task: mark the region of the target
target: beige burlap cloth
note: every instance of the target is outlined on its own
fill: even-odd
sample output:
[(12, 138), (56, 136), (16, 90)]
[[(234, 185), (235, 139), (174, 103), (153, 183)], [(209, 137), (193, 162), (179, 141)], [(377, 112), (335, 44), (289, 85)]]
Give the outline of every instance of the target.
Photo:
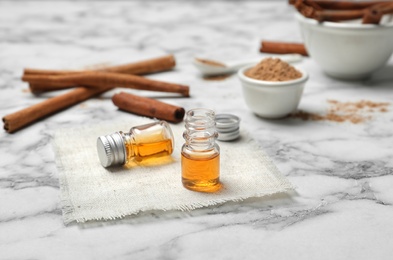
[(63, 215), (65, 223), (115, 219), (145, 211), (189, 210), (218, 204), (230, 201), (239, 201), (253, 197), (260, 197), (288, 191), (293, 189), (291, 183), (282, 176), (271, 160), (258, 146), (244, 130), (240, 139), (233, 142), (218, 142), (221, 149), (221, 170), (220, 179), (224, 187), (217, 193), (200, 193), (187, 190), (182, 186), (180, 156), (181, 147), (184, 142), (182, 135), (184, 124), (171, 125), (175, 138), (175, 148), (172, 157), (168, 160), (157, 165), (136, 165), (128, 167), (102, 168), (98, 158), (96, 148), (96, 140), (98, 136), (112, 133), (118, 131), (128, 131), (130, 127), (149, 122), (146, 118), (132, 121), (79, 128), (63, 129), (56, 132), (54, 136), (54, 144), (60, 183)]

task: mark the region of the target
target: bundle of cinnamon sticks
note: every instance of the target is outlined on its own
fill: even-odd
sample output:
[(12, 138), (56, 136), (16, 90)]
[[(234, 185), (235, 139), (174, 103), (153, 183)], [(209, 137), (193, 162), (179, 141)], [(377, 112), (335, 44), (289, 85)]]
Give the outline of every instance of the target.
[(327, 21), (331, 21), (335, 22), (339, 21), (357, 19), (362, 19), (362, 24), (379, 24), (383, 15), (388, 14), (393, 14), (393, 1), (348, 1), (326, 0), (289, 0), (289, 4), (293, 5), (301, 14), (308, 18), (314, 19), (320, 22)]
[[(7, 132), (12, 133), (38, 120), (98, 95), (117, 87), (130, 88), (144, 90), (177, 93), (185, 97), (189, 97), (189, 86), (148, 79), (140, 75), (170, 70), (175, 66), (176, 62), (172, 55), (168, 55), (161, 57), (119, 66), (108, 67), (100, 70), (76, 71), (25, 69), (21, 79), (29, 84), (30, 90), (34, 93), (38, 93), (69, 88), (74, 88), (70, 91), (48, 99), (42, 102), (3, 117), (4, 128)], [(179, 122), (183, 119), (184, 113), (184, 109), (155, 100), (125, 93), (121, 93), (117, 95), (116, 100), (123, 100), (118, 108), (137, 114), (162, 119), (173, 122)]]
[[(337, 22), (346, 20), (361, 19), (363, 24), (379, 24), (383, 15), (388, 14), (393, 14), (393, 1), (357, 1), (323, 0), (289, 0), (289, 4), (294, 6), (305, 17), (314, 19), (320, 22), (327, 21)], [(265, 40), (261, 42), (260, 52), (278, 54), (296, 53), (305, 56), (309, 56), (303, 43), (269, 41)]]

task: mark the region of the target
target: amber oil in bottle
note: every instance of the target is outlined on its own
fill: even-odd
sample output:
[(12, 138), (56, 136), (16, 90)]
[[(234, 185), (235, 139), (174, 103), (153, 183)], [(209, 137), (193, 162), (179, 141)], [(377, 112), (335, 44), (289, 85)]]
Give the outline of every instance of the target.
[(132, 127), (128, 133), (124, 133), (120, 131), (106, 136), (100, 136), (97, 140), (97, 149), (100, 161), (103, 166), (106, 167), (117, 165), (123, 165), (133, 161), (140, 162), (151, 159), (158, 158), (172, 154), (174, 146), (174, 141), (173, 134), (168, 123), (164, 121), (159, 121), (153, 123)]
[(194, 109), (187, 112), (185, 120), (185, 125), (186, 129), (183, 134), (185, 141), (181, 153), (182, 179), (183, 186), (190, 190), (202, 192), (213, 192), (217, 191), (222, 187), (219, 179), (220, 171), (220, 150), (215, 141), (218, 135), (215, 126), (215, 114), (212, 110), (200, 108), (201, 109)]

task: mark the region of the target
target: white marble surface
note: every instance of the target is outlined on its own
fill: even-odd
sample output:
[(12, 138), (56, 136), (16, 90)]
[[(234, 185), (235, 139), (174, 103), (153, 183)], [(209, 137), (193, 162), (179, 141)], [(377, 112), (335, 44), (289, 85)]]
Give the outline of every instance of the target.
[[(59, 186), (50, 136), (57, 128), (90, 124), (109, 124), (115, 120), (125, 120), (134, 116), (117, 110), (109, 100), (114, 91), (106, 94), (102, 98), (90, 100), (39, 122), (14, 134), (0, 133), (0, 259), (285, 259), (391, 259), (393, 252), (393, 107), (389, 105), (387, 113), (375, 113), (372, 119), (361, 124), (339, 123), (327, 121), (304, 121), (292, 119), (264, 120), (253, 115), (244, 104), (238, 79), (234, 76), (224, 81), (207, 81), (202, 79), (190, 62), (194, 56), (214, 57), (220, 60), (264, 56), (258, 52), (260, 39), (299, 41), (300, 35), (291, 10), (285, 2), (232, 1), (198, 2), (145, 1), (83, 2), (69, 1), (49, 2), (0, 1), (0, 112), (2, 116), (36, 103), (57, 93), (36, 97), (27, 91), (27, 85), (20, 80), (23, 67), (50, 68), (75, 68), (95, 64), (119, 64), (169, 53), (175, 54), (178, 64), (176, 70), (150, 77), (191, 85), (192, 98), (182, 99), (156, 93), (136, 92), (141, 95), (158, 97), (162, 100), (183, 106), (187, 109), (198, 107), (212, 108), (220, 113), (234, 113), (242, 118), (242, 126), (251, 131), (285, 176), (297, 186), (296, 193), (223, 205), (187, 213), (146, 214), (114, 222), (63, 226), (59, 196)], [(393, 91), (393, 59), (389, 60), (389, 66), (366, 81), (342, 82), (325, 76), (311, 59), (305, 59), (301, 64), (311, 75), (299, 108), (303, 110), (318, 112), (325, 111), (327, 98), (342, 101), (371, 100), (377, 102), (390, 102)]]

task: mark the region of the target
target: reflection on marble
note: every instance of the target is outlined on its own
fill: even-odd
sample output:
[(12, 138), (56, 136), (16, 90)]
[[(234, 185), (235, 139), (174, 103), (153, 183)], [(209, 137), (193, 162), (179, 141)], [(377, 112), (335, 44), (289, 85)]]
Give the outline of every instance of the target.
[[(222, 113), (232, 113), (241, 117), (243, 127), (248, 129), (272, 158), (282, 172), (297, 188), (295, 193), (222, 205), (190, 212), (148, 213), (118, 221), (65, 226), (62, 221), (58, 181), (50, 135), (58, 128), (88, 124), (110, 124), (113, 119), (126, 120), (134, 115), (118, 111), (109, 99), (116, 90), (107, 93), (100, 98), (90, 100), (39, 122), (14, 134), (0, 133), (0, 259), (200, 259), (204, 257), (214, 259), (390, 259), (393, 254), (393, 206), (393, 107), (389, 105), (388, 112), (374, 114), (372, 119), (361, 124), (341, 123), (325, 121), (302, 121), (298, 119), (264, 120), (253, 115), (243, 102), (240, 85), (235, 75), (223, 81), (204, 81), (190, 62), (194, 56), (224, 60), (265, 56), (258, 53), (259, 43), (262, 38), (273, 40), (300, 41), (300, 35), (293, 16), (293, 10), (284, 2), (234, 1), (135, 1), (95, 2), (57, 1), (53, 2), (17, 1), (0, 1), (0, 110), (2, 116), (38, 102), (58, 93), (50, 93), (36, 97), (27, 91), (27, 85), (19, 80), (24, 67), (45, 68), (80, 68), (95, 64), (119, 64), (170, 53), (175, 54), (178, 62), (176, 70), (149, 76), (153, 78), (191, 85), (191, 99), (177, 98), (167, 94), (129, 91), (179, 105), (186, 108), (207, 107)], [(312, 60), (306, 58), (299, 66), (305, 68), (311, 76), (299, 108), (308, 112), (323, 113), (327, 106), (326, 100), (357, 101), (364, 99), (380, 102), (391, 102), (393, 60), (371, 78), (363, 81), (343, 82), (325, 76)]]

